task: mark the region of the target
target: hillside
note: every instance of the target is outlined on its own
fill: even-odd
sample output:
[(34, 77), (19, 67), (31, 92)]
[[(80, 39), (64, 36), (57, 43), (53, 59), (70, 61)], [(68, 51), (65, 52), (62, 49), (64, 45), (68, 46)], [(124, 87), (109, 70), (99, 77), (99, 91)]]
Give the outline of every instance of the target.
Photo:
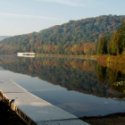
[[(8, 54), (15, 53), (19, 51), (33, 51), (41, 53), (74, 53), (74, 51), (77, 51), (77, 53), (81, 52), (82, 53), (80, 50), (86, 49), (85, 45), (86, 46), (91, 50), (92, 47), (93, 49), (95, 45), (90, 43), (96, 43), (97, 40), (100, 35), (105, 34), (109, 35), (109, 37), (111, 33), (117, 30), (125, 19), (125, 16), (115, 16), (110, 15), (106, 16), (102, 16), (91, 18), (84, 19), (76, 21), (71, 21), (62, 25), (53, 26), (53, 27), (43, 30), (42, 29), (39, 33), (35, 32), (30, 34), (21, 35), (8, 38), (1, 41), (0, 46), (0, 53), (4, 53)], [(88, 43), (87, 45), (85, 44)]]

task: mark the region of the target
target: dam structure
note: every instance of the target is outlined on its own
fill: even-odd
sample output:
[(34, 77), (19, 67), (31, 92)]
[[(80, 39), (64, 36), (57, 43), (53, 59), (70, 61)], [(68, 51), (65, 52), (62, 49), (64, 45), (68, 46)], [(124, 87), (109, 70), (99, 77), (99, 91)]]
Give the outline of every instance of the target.
[(0, 98), (5, 101), (18, 116), (28, 125), (89, 125), (89, 124), (79, 119), (75, 116), (74, 115), (67, 112), (62, 109), (55, 106), (44, 100), (43, 99), (36, 96), (19, 85), (13, 81), (11, 80), (0, 80)]

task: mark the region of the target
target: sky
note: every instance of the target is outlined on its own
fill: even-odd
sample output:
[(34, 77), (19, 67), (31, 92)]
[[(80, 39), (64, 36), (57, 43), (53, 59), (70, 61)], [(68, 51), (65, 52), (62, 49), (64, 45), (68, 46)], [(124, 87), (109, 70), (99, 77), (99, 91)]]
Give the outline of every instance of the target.
[(102, 15), (110, 15), (108, 14), (117, 15), (125, 15), (125, 0), (0, 0), (0, 36), (4, 36), (8, 35), (10, 36), (15, 35), (24, 34), (32, 32), (37, 32), (43, 29), (48, 28), (55, 25), (60, 25), (67, 22), (71, 20), (75, 20), (82, 19), (90, 17), (94, 17)]

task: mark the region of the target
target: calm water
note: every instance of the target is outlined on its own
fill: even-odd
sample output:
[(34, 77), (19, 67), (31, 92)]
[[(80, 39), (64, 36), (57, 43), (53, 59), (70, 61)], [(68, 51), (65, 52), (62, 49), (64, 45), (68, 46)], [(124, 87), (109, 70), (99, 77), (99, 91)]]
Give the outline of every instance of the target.
[(90, 116), (102, 116), (114, 113), (118, 113), (125, 112), (125, 75), (124, 70), (115, 69), (108, 67), (99, 65), (98, 62), (93, 61), (81, 60), (71, 59), (37, 58), (19, 58), (15, 56), (0, 56), (0, 79), (10, 79), (15, 81), (22, 86), (31, 92), (53, 104), (79, 117)]

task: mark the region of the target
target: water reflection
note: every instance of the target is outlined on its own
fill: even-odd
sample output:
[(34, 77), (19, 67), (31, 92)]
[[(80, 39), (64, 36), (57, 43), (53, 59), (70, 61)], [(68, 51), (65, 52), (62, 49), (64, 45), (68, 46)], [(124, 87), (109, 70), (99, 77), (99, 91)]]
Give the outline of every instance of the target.
[[(124, 99), (125, 95), (125, 73), (118, 69), (116, 71), (109, 67), (107, 68), (105, 65), (101, 66), (97, 62), (93, 61), (81, 60), (72, 59), (40, 58), (32, 58), (34, 59), (26, 58), (18, 58), (14, 56), (0, 56), (0, 64), (1, 68), (0, 75), (6, 72), (6, 77), (10, 77), (20, 83), (27, 89), (42, 98), (80, 117), (85, 116), (90, 116), (105, 115), (118, 112), (125, 112), (125, 108), (124, 107), (125, 103)], [(25, 73), (27, 75), (21, 75)]]

